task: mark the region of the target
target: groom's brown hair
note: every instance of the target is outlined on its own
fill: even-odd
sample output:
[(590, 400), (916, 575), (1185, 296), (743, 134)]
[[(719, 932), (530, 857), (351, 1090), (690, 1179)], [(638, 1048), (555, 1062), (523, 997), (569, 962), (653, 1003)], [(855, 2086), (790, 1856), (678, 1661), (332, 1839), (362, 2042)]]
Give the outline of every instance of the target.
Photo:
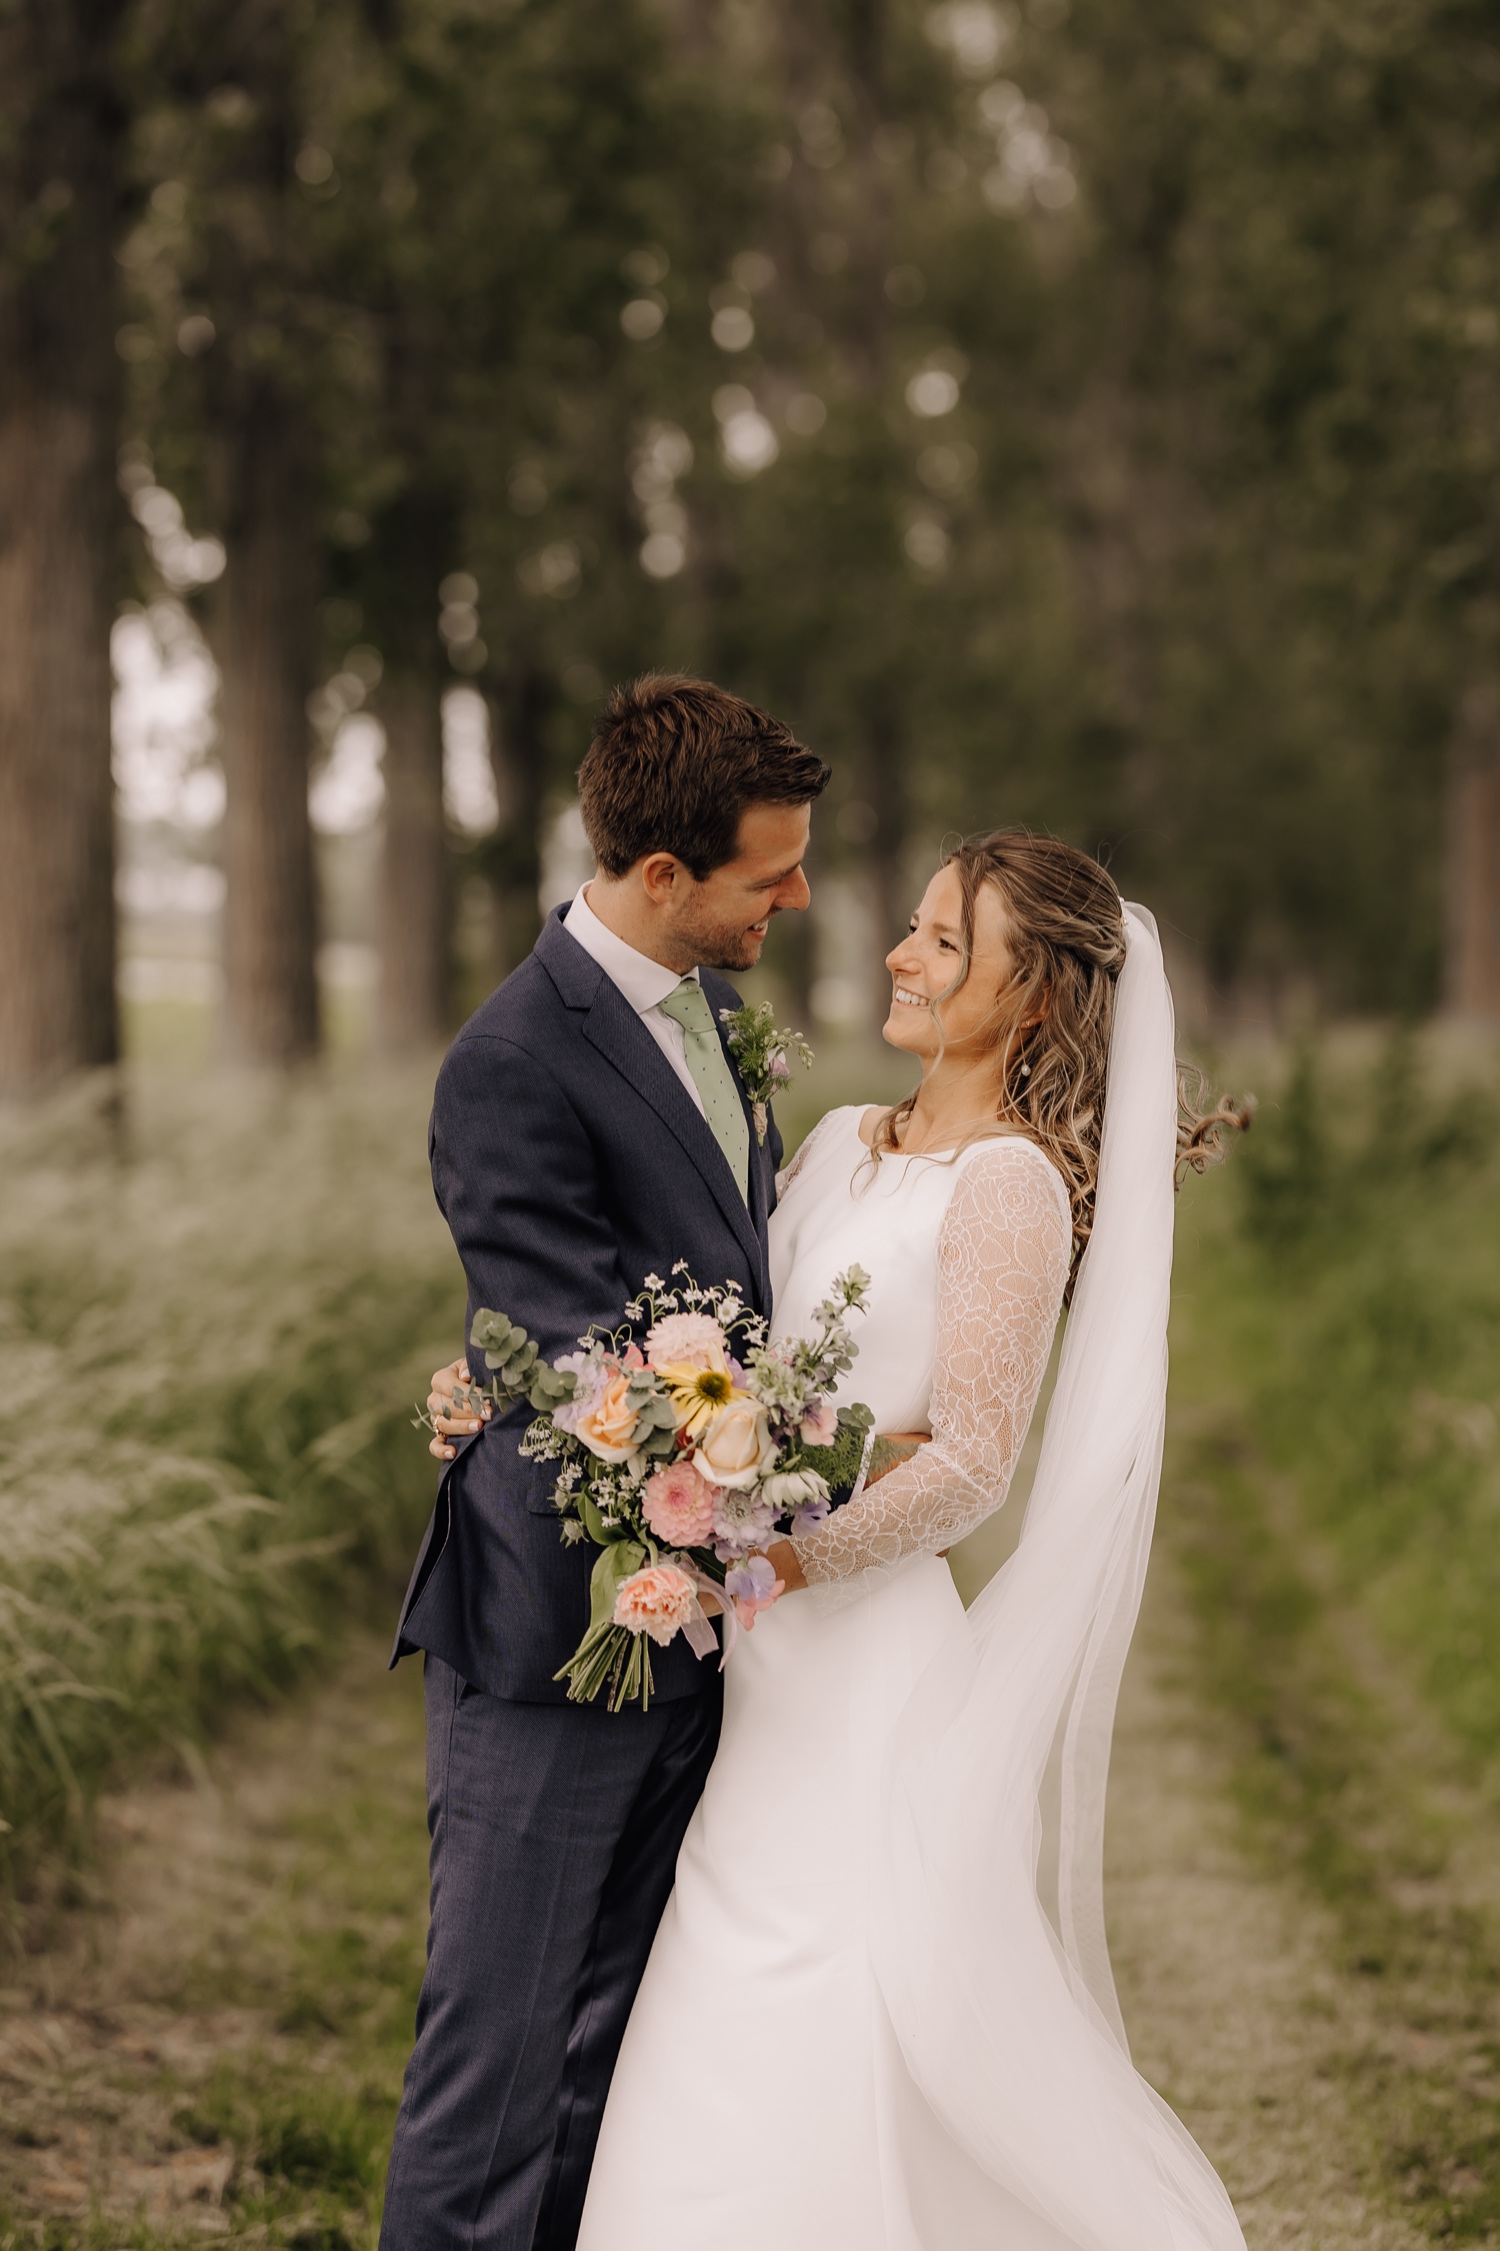
[(751, 803), (802, 805), (818, 797), (830, 778), (830, 767), (769, 714), (712, 683), (691, 677), (649, 674), (614, 691), (598, 723), (578, 777), (584, 826), (599, 867), (616, 878), (649, 853), (665, 850), (680, 859), (698, 881), (735, 857), (741, 815)]

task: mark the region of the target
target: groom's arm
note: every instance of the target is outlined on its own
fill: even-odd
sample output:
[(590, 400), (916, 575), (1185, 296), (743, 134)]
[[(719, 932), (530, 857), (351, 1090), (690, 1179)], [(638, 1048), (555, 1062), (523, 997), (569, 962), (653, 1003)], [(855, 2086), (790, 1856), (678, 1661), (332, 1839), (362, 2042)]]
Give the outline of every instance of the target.
[(526, 1329), (548, 1360), (572, 1348), (591, 1323), (614, 1327), (629, 1292), (620, 1266), (616, 1233), (604, 1212), (596, 1153), (582, 1118), (557, 1081), (532, 1055), (507, 1039), (473, 1035), (451, 1048), (438, 1078), (429, 1135), (434, 1190), (463, 1262), (472, 1312), (482, 1305), (503, 1312)]

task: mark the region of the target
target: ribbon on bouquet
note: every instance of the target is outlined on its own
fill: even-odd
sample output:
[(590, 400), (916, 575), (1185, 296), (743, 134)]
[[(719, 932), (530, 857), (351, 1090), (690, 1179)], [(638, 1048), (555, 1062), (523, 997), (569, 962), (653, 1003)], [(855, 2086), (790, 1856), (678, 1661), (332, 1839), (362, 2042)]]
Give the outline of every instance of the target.
[(735, 1605), (722, 1586), (687, 1558), (681, 1558), (678, 1565), (699, 1591), (700, 1605), (694, 1617), (683, 1626), (682, 1631), (695, 1655), (701, 1659), (711, 1654), (716, 1646), (711, 1620), (701, 1606), (701, 1595), (708, 1592), (721, 1604), (725, 1629), (719, 1668), (721, 1672), (741, 1630)]

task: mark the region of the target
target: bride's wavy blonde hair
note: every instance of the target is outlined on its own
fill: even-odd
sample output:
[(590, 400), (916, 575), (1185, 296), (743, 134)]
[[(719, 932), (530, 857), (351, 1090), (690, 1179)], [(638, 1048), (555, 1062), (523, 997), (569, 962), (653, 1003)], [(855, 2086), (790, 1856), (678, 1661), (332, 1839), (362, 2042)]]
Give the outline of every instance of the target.
[[(1035, 1141), (1056, 1166), (1069, 1193), (1073, 1230), (1073, 1277), (1092, 1229), (1116, 984), (1126, 953), (1123, 905), (1115, 884), (1098, 861), (1069, 844), (1019, 828), (1004, 828), (952, 850), (942, 862), (958, 876), (961, 902), (961, 960), (953, 982), (931, 1007), (943, 1041), (942, 1005), (964, 985), (971, 971), (976, 905), (982, 887), (993, 884), (1004, 910), (1013, 975), (996, 993), (991, 1014), (977, 1036), (987, 1040), (994, 1059), (995, 1125), (978, 1125), (962, 1145), (992, 1132), (1024, 1134)], [(1200, 1171), (1220, 1155), (1223, 1132), (1249, 1125), (1249, 1106), (1202, 1110), (1203, 1092), (1193, 1101), (1180, 1094), (1179, 1164)], [(874, 1159), (897, 1150), (917, 1097), (915, 1091), (881, 1118), (871, 1143)]]

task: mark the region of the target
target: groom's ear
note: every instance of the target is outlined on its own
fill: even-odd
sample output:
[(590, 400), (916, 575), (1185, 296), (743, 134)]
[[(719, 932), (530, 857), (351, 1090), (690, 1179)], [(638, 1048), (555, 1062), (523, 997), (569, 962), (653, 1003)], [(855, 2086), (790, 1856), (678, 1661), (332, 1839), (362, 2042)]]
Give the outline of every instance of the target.
[(653, 907), (665, 907), (671, 903), (691, 880), (690, 870), (671, 852), (659, 851), (646, 855), (636, 866), (636, 872), (647, 899)]

